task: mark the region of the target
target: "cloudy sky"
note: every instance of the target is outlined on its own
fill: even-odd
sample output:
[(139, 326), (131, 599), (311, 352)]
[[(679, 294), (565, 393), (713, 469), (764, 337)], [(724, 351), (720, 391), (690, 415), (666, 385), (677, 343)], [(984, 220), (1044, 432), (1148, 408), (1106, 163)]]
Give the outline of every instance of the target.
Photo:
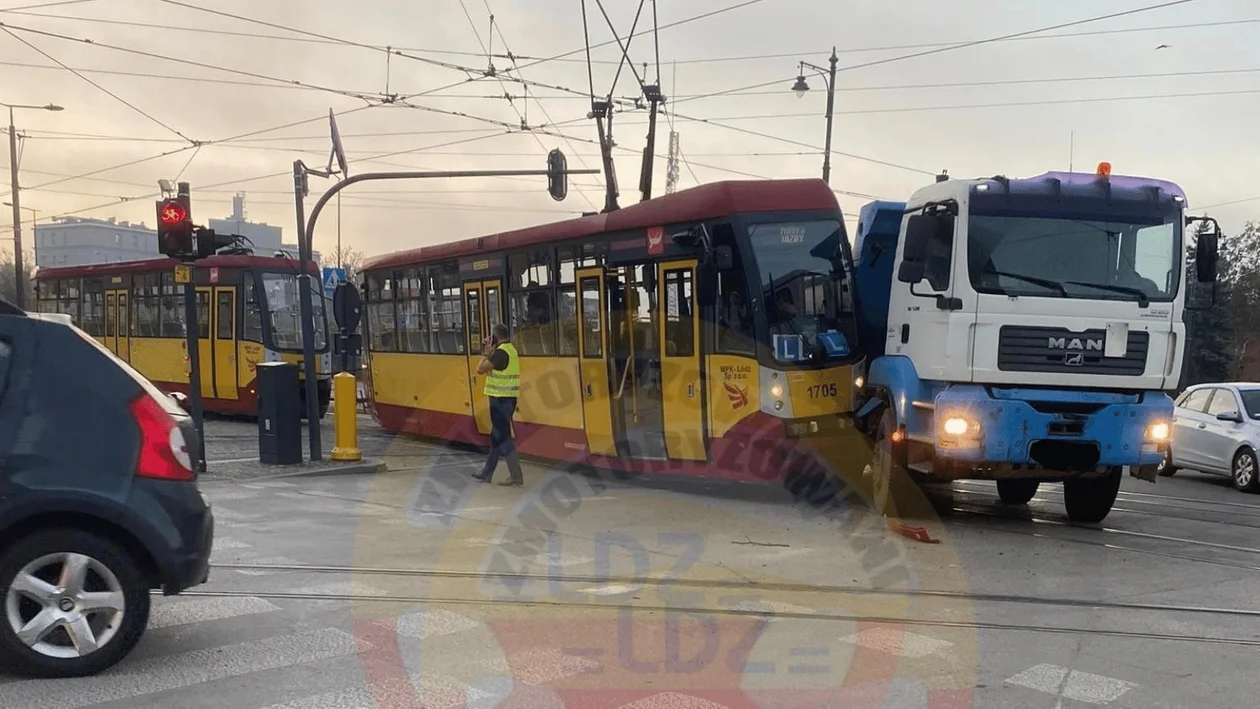
[[(810, 92), (800, 99), (791, 90), (801, 60), (825, 67), (833, 44), (839, 50), (832, 184), (850, 218), (871, 197), (902, 200), (944, 168), (954, 177), (1036, 174), (1111, 161), (1116, 172), (1165, 178), (1183, 185), (1195, 210), (1208, 209), (1230, 231), (1259, 216), (1260, 4), (1252, 0), (1002, 0), (646, 0), (629, 52), (642, 79), (659, 80), (670, 101), (658, 132), (655, 193), (664, 193), (669, 130), (678, 130), (683, 157), (679, 189), (717, 180), (821, 176), (826, 96), (823, 78), (809, 72)], [(284, 226), (286, 241), (293, 238), (292, 164), (296, 158), (318, 168), (328, 164), (328, 109), (335, 110), (353, 173), (407, 169), (539, 169), (552, 147), (566, 151), (571, 168), (598, 167), (580, 0), (41, 0), (0, 0), (0, 103), (64, 105), (62, 113), (20, 110), (22, 204), (42, 220), (66, 214), (153, 223), (157, 179), (190, 181), (196, 221), (229, 215), (232, 195), (244, 191), (249, 219)], [(559, 204), (546, 195), (544, 178), (438, 180), (352, 186), (341, 201), (341, 238), (368, 255), (563, 219), (602, 207), (603, 176), (574, 176), (568, 200)], [(586, 0), (593, 73), (595, 93), (627, 99), (613, 121), (622, 207), (635, 203), (648, 115), (628, 104), (640, 94), (635, 73), (625, 66), (613, 91), (621, 53), (596, 0)], [(629, 35), (640, 0), (600, 0), (621, 38)], [(950, 47), (1157, 5), (1171, 6), (974, 46)], [(337, 231), (334, 209), (316, 234), (316, 248), (331, 251)], [(312, 176), (310, 205), (329, 182)], [(10, 229), (7, 209), (0, 218), (0, 250)], [(498, 78), (486, 78), (491, 53)]]

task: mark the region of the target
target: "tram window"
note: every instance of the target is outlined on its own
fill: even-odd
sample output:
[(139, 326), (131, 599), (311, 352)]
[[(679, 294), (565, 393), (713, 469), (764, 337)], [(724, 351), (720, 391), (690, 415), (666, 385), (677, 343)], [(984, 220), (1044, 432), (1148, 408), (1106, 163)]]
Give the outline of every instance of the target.
[(457, 262), (449, 262), (433, 267), (432, 271), (436, 298), (435, 309), (438, 320), (438, 339), (439, 351), (444, 354), (466, 354), (462, 290)]
[(197, 315), (198, 337), (201, 339), (208, 339), (210, 330), (209, 292), (199, 292), (196, 294), (197, 308)]
[(234, 325), (233, 296), (231, 292), (224, 291), (217, 294), (216, 338), (229, 340), (234, 338)]
[(584, 340), (583, 348), (586, 358), (603, 359), (602, 344), (602, 334), (600, 304), (600, 278), (582, 278), (581, 285), (582, 296), (580, 305), (581, 309), (582, 333)]
[[(741, 354), (755, 354), (755, 336), (749, 291), (739, 251), (733, 248), (733, 268), (719, 272), (717, 279), (717, 330), (716, 351)], [(714, 231), (720, 242), (723, 231), (733, 236), (732, 230), (727, 225), (726, 228), (719, 227)]]
[(668, 356), (689, 357), (695, 355), (693, 276), (690, 268), (665, 271), (666, 319), (665, 327), (666, 335), (666, 351)]
[(96, 337), (104, 336), (104, 296), (101, 282), (95, 278), (84, 282), (84, 294), (82, 328), (87, 334)]
[(514, 343), (523, 356), (554, 356), (556, 352), (555, 311), (553, 293), (549, 288), (513, 293), (510, 302), (511, 313), (510, 320)]
[(262, 315), (255, 282), (255, 275), (251, 272), (244, 272), (243, 277), (244, 309), (243, 340), (262, 343), (263, 339), (262, 332)]
[(604, 262), (605, 244), (583, 244), (579, 246), (566, 246), (557, 248), (559, 278), (558, 282), (562, 285), (574, 285), (576, 270), (600, 265)]
[(402, 272), (398, 281), (397, 296), (397, 320), (399, 340), (403, 351), (414, 353), (425, 353), (430, 351), (429, 341), (428, 294), (428, 280), (426, 270), (422, 267)]
[(558, 354), (562, 356), (578, 356), (578, 336), (576, 292), (572, 286), (558, 290), (557, 313), (557, 320), (559, 324), (559, 340)]
[(550, 249), (536, 249), (523, 253), (510, 254), (509, 259), (509, 275), (512, 289), (524, 289), (549, 286), (553, 285), (553, 264), (552, 253)]
[(369, 302), (367, 306), (372, 350), (379, 351), (396, 351), (396, 330), (393, 282), (391, 275), (373, 275), (368, 277), (369, 291)]
[(467, 327), (470, 351), (481, 347), (483, 339), (481, 323), (480, 300), (480, 292), (475, 290), (466, 292), (466, 301)]
[(58, 312), (65, 314), (70, 315), (73, 321), (77, 325), (80, 321), (80, 291), (81, 281), (78, 279), (72, 279), (63, 282), (63, 291), (59, 301), (59, 305)]
[(133, 294), (132, 299), (135, 309), (135, 316), (131, 324), (131, 335), (142, 337), (157, 337), (161, 334), (160, 321), (160, 274), (152, 273), (136, 275), (133, 279)]

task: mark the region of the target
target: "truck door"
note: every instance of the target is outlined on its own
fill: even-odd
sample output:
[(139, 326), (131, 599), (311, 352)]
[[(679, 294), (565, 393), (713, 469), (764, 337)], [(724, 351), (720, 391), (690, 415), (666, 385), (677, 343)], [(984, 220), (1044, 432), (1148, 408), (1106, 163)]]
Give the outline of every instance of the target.
[(662, 369), (662, 400), (664, 415), (664, 432), (667, 454), (671, 459), (701, 461), (707, 460), (699, 336), (699, 320), (696, 316), (695, 288), (697, 260), (663, 262), (660, 267), (663, 277), (659, 279), (659, 302), (664, 311), (664, 317), (660, 318), (660, 337)]
[(576, 270), (579, 296), (577, 311), (579, 339), (580, 379), (586, 440), (591, 454), (616, 456), (616, 441), (613, 429), (611, 401), (610, 396), (606, 301), (604, 288), (605, 280), (602, 267)]

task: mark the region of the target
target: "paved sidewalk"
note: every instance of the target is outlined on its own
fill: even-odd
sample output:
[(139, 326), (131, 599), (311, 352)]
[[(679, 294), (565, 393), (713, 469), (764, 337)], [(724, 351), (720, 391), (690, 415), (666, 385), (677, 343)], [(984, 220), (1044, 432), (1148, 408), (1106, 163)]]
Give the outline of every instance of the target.
[(331, 415), (321, 422), (322, 461), (309, 461), (309, 444), (306, 425), (302, 426), (302, 463), (294, 465), (268, 465), (260, 462), (258, 425), (255, 420), (221, 417), (206, 417), (205, 424), (207, 471), (202, 476), (204, 480), (237, 481), (270, 478), (367, 474), (382, 472), (386, 469), (382, 453), (388, 448), (388, 441), (378, 440), (389, 436), (378, 429), (370, 417), (362, 414), (359, 419), (359, 446), (363, 456), (360, 461), (346, 462), (330, 460), (335, 441)]

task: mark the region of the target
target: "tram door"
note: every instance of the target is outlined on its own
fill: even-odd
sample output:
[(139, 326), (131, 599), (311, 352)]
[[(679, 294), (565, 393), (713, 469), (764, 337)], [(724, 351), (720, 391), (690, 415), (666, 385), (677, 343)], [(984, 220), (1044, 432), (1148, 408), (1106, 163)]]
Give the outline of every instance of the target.
[(699, 325), (696, 298), (697, 260), (660, 263), (659, 293), (658, 302), (662, 311), (659, 334), (661, 370), (661, 392), (666, 450), (670, 459), (698, 461), (708, 460), (705, 442), (704, 399), (701, 377)]
[(210, 307), (213, 289), (208, 287), (199, 287), (196, 291), (197, 323), (199, 348), (198, 348), (201, 394), (203, 398), (218, 398), (215, 375), (216, 367), (214, 356), (214, 345), (211, 338), (212, 330), (212, 311)]
[(625, 455), (638, 459), (663, 459), (667, 457), (662, 391), (661, 328), (659, 301), (658, 264), (650, 263), (613, 268), (606, 277), (609, 306), (609, 335), (613, 378), (611, 382), (613, 421)]
[(503, 312), (502, 281), (494, 280), (464, 283), (464, 306), (468, 340), (467, 347), (470, 390), (473, 415), (479, 432), (488, 436), (491, 431), (488, 399), (483, 394), (485, 378), (477, 373), (477, 368), (482, 356), (483, 340), (490, 336), (490, 329), (494, 323), (504, 321)]
[(238, 371), (237, 362), (236, 289), (232, 287), (216, 287), (213, 291), (215, 305), (213, 318), (214, 336), (212, 344), (214, 377), (216, 398), (234, 400), (239, 399)]
[(579, 293), (577, 313), (580, 372), (585, 433), (589, 450), (594, 454), (617, 456), (616, 438), (613, 428), (613, 416), (607, 355), (609, 348), (607, 308), (604, 272), (602, 268), (578, 269), (576, 275)]
[(106, 323), (106, 347), (124, 361), (130, 361), (129, 352), (130, 324), (128, 291), (124, 289), (114, 289), (105, 291)]

